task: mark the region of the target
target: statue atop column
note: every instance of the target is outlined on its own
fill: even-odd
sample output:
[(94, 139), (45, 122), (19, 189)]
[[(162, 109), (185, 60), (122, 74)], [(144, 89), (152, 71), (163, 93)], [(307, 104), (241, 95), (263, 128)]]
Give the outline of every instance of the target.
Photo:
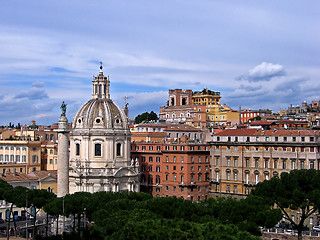
[(62, 111), (61, 116), (65, 116), (66, 114), (66, 107), (67, 105), (63, 102), (65, 101), (63, 101), (60, 107), (60, 108)]

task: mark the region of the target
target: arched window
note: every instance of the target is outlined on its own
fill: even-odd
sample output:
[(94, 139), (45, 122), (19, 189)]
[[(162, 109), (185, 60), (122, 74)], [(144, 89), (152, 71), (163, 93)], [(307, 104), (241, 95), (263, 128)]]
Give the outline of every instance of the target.
[(116, 146), (116, 154), (117, 156), (121, 156), (122, 154), (121, 155), (121, 150), (122, 144), (121, 143), (117, 143)]

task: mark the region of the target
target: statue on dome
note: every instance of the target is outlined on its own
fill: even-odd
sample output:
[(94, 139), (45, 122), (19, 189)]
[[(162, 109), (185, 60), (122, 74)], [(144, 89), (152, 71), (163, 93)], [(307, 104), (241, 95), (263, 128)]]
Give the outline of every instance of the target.
[(60, 108), (62, 111), (61, 115), (64, 116), (66, 115), (66, 107), (67, 105), (63, 102), (65, 101), (63, 101), (60, 107)]

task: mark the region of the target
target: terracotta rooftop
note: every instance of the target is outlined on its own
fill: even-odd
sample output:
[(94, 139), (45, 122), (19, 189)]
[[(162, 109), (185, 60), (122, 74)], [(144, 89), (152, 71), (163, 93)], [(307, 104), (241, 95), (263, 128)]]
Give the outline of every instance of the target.
[(49, 170), (47, 171), (36, 171), (29, 173), (29, 176), (33, 176), (37, 178), (38, 180), (42, 180), (50, 176), (54, 178), (57, 178), (57, 171), (55, 170)]
[(217, 136), (268, 136), (320, 136), (320, 131), (318, 130), (283, 130), (285, 129), (277, 130), (271, 130), (251, 129), (228, 129), (221, 132), (214, 134)]
[(7, 182), (18, 182), (33, 181), (37, 181), (38, 179), (36, 177), (30, 176), (26, 174), (22, 173), (10, 173), (8, 174), (4, 174), (0, 175), (0, 179), (2, 179), (6, 181)]
[(57, 178), (57, 171), (36, 171), (28, 174), (22, 173), (12, 173), (4, 174), (0, 175), (0, 179), (2, 179), (8, 182), (16, 182), (35, 181), (42, 180), (50, 176)]

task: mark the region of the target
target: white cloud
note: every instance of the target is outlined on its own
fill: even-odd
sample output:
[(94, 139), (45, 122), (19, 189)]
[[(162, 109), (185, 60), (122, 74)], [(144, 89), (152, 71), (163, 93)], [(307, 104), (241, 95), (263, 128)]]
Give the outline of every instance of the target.
[(276, 77), (280, 77), (286, 75), (286, 72), (283, 66), (278, 64), (274, 64), (265, 62), (260, 63), (262, 64), (256, 66), (252, 69), (249, 70), (247, 74), (245, 74), (238, 79), (243, 80), (247, 80), (250, 82), (270, 81), (272, 78)]

